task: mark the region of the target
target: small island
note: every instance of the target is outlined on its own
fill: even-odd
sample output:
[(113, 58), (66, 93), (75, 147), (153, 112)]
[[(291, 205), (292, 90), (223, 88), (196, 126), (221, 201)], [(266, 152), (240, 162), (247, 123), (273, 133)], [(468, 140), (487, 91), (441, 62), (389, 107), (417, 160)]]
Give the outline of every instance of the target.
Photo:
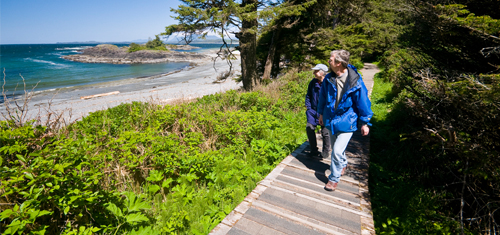
[(142, 45), (134, 43), (132, 43), (127, 47), (119, 47), (115, 45), (107, 44), (102, 44), (82, 50), (80, 54), (62, 56), (63, 59), (79, 62), (88, 63), (99, 63), (122, 64), (162, 63), (167, 62), (191, 62), (198, 63), (206, 60), (208, 56), (203, 54), (188, 52), (181, 52), (172, 50), (172, 49), (181, 50), (189, 50), (197, 48), (189, 45), (166, 45), (157, 38)]
[(73, 61), (87, 63), (100, 63), (123, 64), (153, 63), (172, 62), (200, 62), (208, 58), (207, 55), (189, 52), (181, 52), (169, 50), (141, 50), (129, 52), (129, 47), (120, 47), (108, 44), (103, 44), (93, 47), (84, 49), (81, 54), (62, 56), (62, 58)]

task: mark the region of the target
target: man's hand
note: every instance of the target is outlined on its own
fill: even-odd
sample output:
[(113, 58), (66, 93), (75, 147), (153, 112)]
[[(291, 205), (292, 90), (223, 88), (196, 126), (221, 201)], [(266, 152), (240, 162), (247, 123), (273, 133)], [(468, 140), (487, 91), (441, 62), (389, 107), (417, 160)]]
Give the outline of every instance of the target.
[(361, 128), (361, 132), (362, 136), (365, 136), (369, 134), (369, 129), (368, 125), (364, 124), (366, 125), (362, 125)]
[(320, 114), (318, 121), (319, 121), (320, 126), (324, 126), (323, 121), (323, 115)]

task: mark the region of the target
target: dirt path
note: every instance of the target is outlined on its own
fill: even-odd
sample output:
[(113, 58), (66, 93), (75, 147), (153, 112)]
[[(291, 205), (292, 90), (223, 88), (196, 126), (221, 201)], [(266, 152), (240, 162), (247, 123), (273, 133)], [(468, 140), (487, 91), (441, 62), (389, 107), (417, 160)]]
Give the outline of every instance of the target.
[(370, 98), (372, 90), (374, 83), (374, 75), (380, 71), (376, 65), (374, 64), (368, 63), (363, 64), (365, 65), (363, 69), (359, 70), (362, 75), (363, 80), (368, 90), (368, 94)]

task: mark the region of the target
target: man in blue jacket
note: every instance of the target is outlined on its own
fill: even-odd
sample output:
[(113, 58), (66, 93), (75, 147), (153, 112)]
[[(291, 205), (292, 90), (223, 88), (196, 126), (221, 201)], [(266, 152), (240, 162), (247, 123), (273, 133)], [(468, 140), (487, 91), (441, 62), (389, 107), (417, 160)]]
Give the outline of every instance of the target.
[(366, 136), (369, 132), (370, 120), (373, 115), (367, 89), (360, 75), (355, 67), (349, 63), (350, 52), (344, 50), (333, 50), (329, 62), (332, 72), (327, 74), (322, 85), (318, 102), (319, 124), (323, 125), (327, 128), (330, 135), (331, 144), (332, 148), (330, 174), (328, 177), (328, 182), (325, 186), (325, 190), (330, 191), (335, 190), (339, 181), (347, 166), (347, 159), (345, 154), (345, 150), (353, 134), (358, 128), (358, 120), (360, 127), (362, 136)]
[(328, 71), (328, 67), (323, 64), (318, 64), (312, 69), (314, 77), (310, 82), (308, 86), (307, 93), (305, 99), (307, 122), (306, 131), (309, 141), (311, 151), (309, 155), (315, 157), (319, 156), (323, 157), (327, 157), (330, 150), (330, 140), (328, 132), (324, 125), (321, 125), (321, 134), (323, 142), (322, 154), (318, 150), (315, 130), (318, 124), (319, 113), (317, 113), (318, 97), (319, 99), (320, 89), (324, 78)]

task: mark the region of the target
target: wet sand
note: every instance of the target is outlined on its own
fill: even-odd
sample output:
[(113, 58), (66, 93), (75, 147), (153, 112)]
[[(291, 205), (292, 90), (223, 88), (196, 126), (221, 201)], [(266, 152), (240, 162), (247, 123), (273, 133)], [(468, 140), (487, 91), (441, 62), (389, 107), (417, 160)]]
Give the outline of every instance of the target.
[[(197, 61), (187, 68), (166, 74), (148, 77), (135, 78), (103, 83), (42, 92), (35, 94), (32, 98), (28, 106), (28, 112), (25, 119), (39, 119), (45, 123), (49, 113), (58, 114), (62, 113), (65, 122), (70, 123), (79, 120), (92, 112), (117, 106), (123, 103), (132, 103), (133, 101), (152, 102), (159, 104), (168, 104), (180, 99), (192, 99), (206, 95), (218, 93), (233, 89), (238, 89), (242, 87), (242, 82), (237, 83), (233, 79), (229, 78), (224, 82), (218, 83), (214, 83), (221, 73), (229, 70), (229, 66), (226, 60), (217, 59), (214, 66), (215, 51), (205, 51), (212, 59), (201, 61)], [(231, 60), (232, 66), (234, 73), (233, 77), (240, 75), (240, 60), (238, 55), (237, 60)], [(81, 97), (110, 93), (115, 91), (115, 94), (87, 99), (81, 99)], [(0, 104), (0, 110), (5, 116), (6, 112), (5, 103)], [(0, 114), (0, 120), (5, 119)], [(11, 102), (11, 106), (15, 105)]]

